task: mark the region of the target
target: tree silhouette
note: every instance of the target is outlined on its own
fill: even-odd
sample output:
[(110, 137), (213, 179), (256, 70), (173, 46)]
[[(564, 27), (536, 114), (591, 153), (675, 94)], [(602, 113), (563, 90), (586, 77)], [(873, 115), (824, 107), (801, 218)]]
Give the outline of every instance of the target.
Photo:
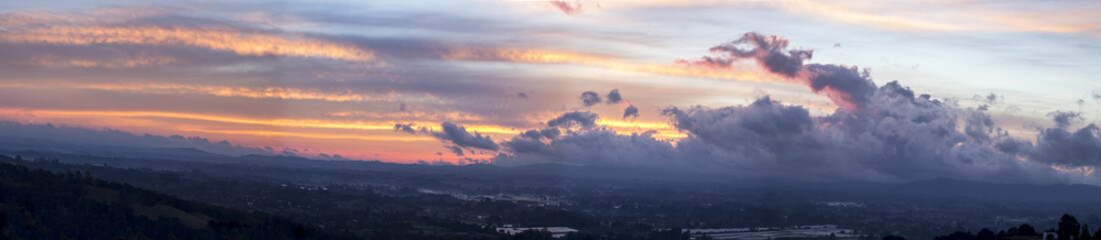
[(1079, 238), (1077, 239), (1082, 240), (1087, 240), (1092, 239), (1088, 225), (1086, 225), (1084, 224), (1081, 229), (1081, 233)]
[(986, 240), (992, 239), (996, 238), (994, 232), (989, 229), (985, 228), (984, 228), (980, 230), (976, 236), (976, 239), (981, 240)]
[(899, 236), (891, 235), (887, 235), (882, 238), (882, 240), (907, 240), (904, 238)]
[(1081, 227), (1079, 223), (1076, 218), (1068, 214), (1064, 214), (1061, 218), (1058, 224), (1058, 228), (1057, 233), (1059, 240), (1074, 240), (1080, 236), (1080, 231)]
[(1033, 227), (1027, 224), (1022, 224), (1018, 229), (1018, 234), (1016, 235), (1032, 236), (1037, 235), (1037, 233)]

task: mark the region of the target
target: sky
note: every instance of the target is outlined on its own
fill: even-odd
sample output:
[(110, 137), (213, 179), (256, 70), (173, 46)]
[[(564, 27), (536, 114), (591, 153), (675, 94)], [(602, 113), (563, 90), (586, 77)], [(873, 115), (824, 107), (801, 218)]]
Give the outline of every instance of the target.
[(1101, 162), (1101, 136), (1095, 125), (1101, 114), (1101, 4), (1093, 1), (521, 1), (324, 1), (296, 2), (246, 1), (16, 1), (0, 3), (0, 120), (20, 124), (57, 126), (220, 141), (270, 153), (325, 159), (376, 160), (388, 162), (515, 165), (537, 163), (677, 168), (692, 171), (717, 171), (766, 178), (842, 179), (893, 182), (945, 177), (999, 181), (1101, 183), (1092, 172)]

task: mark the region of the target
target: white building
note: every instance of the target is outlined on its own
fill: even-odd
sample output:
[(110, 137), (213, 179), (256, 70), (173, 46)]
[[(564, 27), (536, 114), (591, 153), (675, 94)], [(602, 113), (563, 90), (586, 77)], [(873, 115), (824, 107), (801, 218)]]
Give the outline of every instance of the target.
[(559, 238), (563, 237), (567, 234), (573, 232), (577, 232), (577, 230), (572, 228), (564, 227), (539, 227), (523, 228), (511, 227), (511, 225), (505, 225), (505, 227), (500, 227), (496, 229), (498, 233), (499, 232), (511, 235), (513, 235), (529, 230), (542, 231), (546, 231), (550, 232), (553, 238)]

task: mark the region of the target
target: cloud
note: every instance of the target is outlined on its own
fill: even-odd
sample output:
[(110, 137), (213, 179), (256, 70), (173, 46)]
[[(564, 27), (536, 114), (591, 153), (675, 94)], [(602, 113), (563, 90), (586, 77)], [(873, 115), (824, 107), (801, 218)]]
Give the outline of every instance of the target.
[(580, 98), (582, 102), (585, 106), (591, 106), (599, 103), (602, 102), (600, 95), (595, 92), (590, 91), (586, 91), (581, 94)]
[(1080, 113), (1076, 112), (1057, 111), (1048, 114), (1048, 116), (1052, 116), (1057, 128), (1065, 128), (1082, 120), (1083, 120)]
[(579, 125), (583, 128), (592, 128), (596, 126), (596, 119), (598, 118), (598, 114), (586, 111), (587, 112), (583, 112), (576, 111), (572, 112), (566, 113), (554, 119), (547, 121), (547, 125), (551, 127), (567, 127), (571, 126), (575, 123)]
[(561, 131), (557, 128), (547, 128), (540, 130), (530, 130), (523, 132), (520, 136), (528, 138), (533, 140), (548, 139), (555, 139), (561, 135)]
[(431, 132), (432, 135), (438, 139), (444, 141), (448, 141), (461, 147), (469, 147), (495, 151), (499, 150), (499, 146), (488, 136), (484, 136), (477, 132), (472, 133), (467, 132), (466, 128), (449, 122), (445, 122), (441, 124), (442, 132)]
[(567, 131), (558, 138), (544, 138), (530, 131), (502, 143), (506, 148), (493, 162), (503, 164), (551, 162), (569, 164), (655, 167), (731, 174), (748, 177), (790, 179), (812, 181), (846, 181), (902, 182), (940, 178), (951, 178), (1000, 182), (1064, 182), (1083, 179), (1090, 171), (1070, 172), (1052, 166), (1091, 167), (1101, 163), (1101, 132), (1094, 124), (1071, 133), (1065, 129), (1078, 115), (1062, 112), (1052, 113), (1057, 125), (1038, 137), (1037, 146), (1009, 136), (991, 117), (981, 110), (961, 108), (952, 101), (940, 101), (927, 94), (918, 94), (897, 82), (889, 82), (878, 88), (865, 71), (837, 65), (803, 64), (812, 54), (807, 50), (787, 50), (787, 39), (750, 33), (739, 40), (713, 48), (729, 59), (752, 59), (771, 72), (805, 84), (817, 93), (826, 95), (843, 107), (826, 116), (812, 116), (803, 106), (787, 105), (765, 96), (748, 105), (717, 108), (697, 106), (685, 108), (671, 107), (662, 111), (686, 137), (674, 143), (654, 139), (653, 133), (619, 134), (595, 123), (596, 113), (571, 111), (547, 122), (553, 128), (594, 121), (582, 129)]
[(526, 94), (527, 93), (521, 92), (517, 94), (517, 97), (520, 98), (524, 98), (524, 99), (528, 98), (528, 95)]
[(463, 150), (461, 147), (457, 146), (445, 146), (445, 148), (447, 148), (453, 153), (457, 156), (464, 156)]
[(825, 64), (804, 64), (804, 61), (811, 59), (813, 55), (813, 50), (797, 49), (788, 49), (789, 41), (785, 38), (773, 35), (768, 36), (751, 32), (743, 34), (741, 38), (710, 48), (711, 52), (726, 55), (714, 57), (706, 56), (701, 60), (689, 63), (696, 65), (704, 65), (714, 68), (728, 68), (735, 60), (746, 59), (754, 60), (758, 65), (772, 73), (779, 75), (789, 80), (799, 82), (811, 88), (814, 93), (823, 93), (839, 106), (852, 110), (860, 108), (867, 104), (870, 97), (877, 88), (871, 80), (867, 71), (862, 71), (854, 67)]
[[(764, 178), (778, 178), (813, 181), (831, 181), (844, 180), (890, 182), (912, 181), (943, 177), (1002, 182), (1051, 182), (1061, 178), (1050, 167), (1034, 162), (1020, 162), (1005, 146), (997, 149), (989, 139), (1005, 137), (998, 135), (991, 136), (988, 129), (993, 126), (986, 116), (919, 96), (895, 81), (877, 89), (868, 108), (874, 111), (848, 112), (842, 109), (831, 115), (813, 118), (802, 106), (785, 105), (766, 96), (748, 105), (718, 108), (696, 107), (667, 109), (662, 113), (671, 118), (676, 128), (689, 135), (675, 144), (654, 139), (651, 132), (627, 135), (619, 134), (597, 126), (579, 131), (570, 131), (558, 138), (542, 139), (518, 136), (503, 143), (507, 148), (506, 154), (496, 158), (502, 165), (539, 162), (647, 167), (675, 167), (681, 170), (722, 173)], [(968, 131), (958, 131), (956, 126), (962, 124), (975, 125)], [(961, 120), (962, 116), (976, 116), (969, 120)]]
[(237, 97), (263, 99), (310, 100), (318, 100), (336, 102), (385, 102), (396, 101), (395, 97), (399, 97), (415, 99), (417, 97), (407, 96), (403, 94), (391, 94), (391, 96), (374, 96), (370, 94), (358, 94), (347, 90), (339, 91), (326, 91), (314, 88), (298, 88), (282, 86), (236, 86), (214, 85), (181, 84), (169, 83), (94, 83), (72, 82), (37, 82), (33, 84), (21, 83), (0, 83), (0, 87), (35, 89), (84, 89), (123, 92), (131, 92), (145, 94), (205, 95), (223, 97)]
[(1017, 153), (1027, 157), (1031, 160), (1071, 168), (1085, 167), (1091, 172), (1096, 168), (1101, 167), (1101, 129), (1095, 124), (1089, 124), (1077, 130), (1067, 129), (1072, 124), (1083, 119), (1078, 112), (1068, 112), (1058, 111), (1049, 114), (1057, 125), (1051, 128), (1040, 129), (1040, 133), (1036, 136), (1034, 147), (1030, 142), (1010, 139), (998, 143), (998, 147), (1008, 152)]
[(670, 143), (653, 139), (649, 133), (625, 135), (621, 135), (607, 129), (597, 129), (592, 131), (578, 132), (573, 132), (547, 143), (521, 138), (515, 138), (504, 143), (509, 148), (511, 155), (500, 155), (492, 160), (494, 164), (515, 165), (539, 163), (556, 163), (627, 167), (651, 167), (667, 165), (679, 165), (676, 151)]
[(579, 1), (570, 2), (565, 0), (553, 0), (551, 1), (547, 1), (547, 3), (568, 15), (575, 15), (581, 13), (583, 10), (583, 4)]
[(408, 123), (404, 124), (399, 123), (394, 125), (394, 130), (396, 131), (400, 131), (405, 132), (411, 134), (417, 134), (416, 129), (413, 128), (413, 124)]
[[(2, 17), (26, 20), (12, 22), (7, 31), (0, 31), (0, 42), (31, 44), (48, 44), (90, 46), (110, 44), (129, 44), (163, 46), (187, 46), (251, 56), (278, 56), (312, 58), (323, 58), (357, 62), (374, 61), (375, 54), (372, 50), (360, 48), (346, 43), (300, 34), (250, 29), (240, 29), (227, 26), (211, 27), (195, 27), (181, 24), (169, 25), (141, 24), (111, 24), (99, 18), (73, 16), (58, 18), (45, 15), (6, 14)], [(148, 23), (155, 19), (142, 18), (129, 20), (142, 20)], [(161, 24), (172, 21), (161, 21)], [(105, 16), (101, 18), (112, 18)]]
[(1044, 129), (1037, 138), (1036, 145), (1029, 154), (1029, 159), (1062, 166), (1075, 167), (1090, 167), (1092, 168), (1101, 167), (1101, 128), (1094, 124), (1089, 125), (1077, 130), (1073, 132), (1061, 127)]
[(227, 141), (212, 141), (208, 139), (195, 136), (187, 137), (179, 135), (163, 136), (144, 134), (140, 135), (113, 129), (95, 129), (61, 126), (50, 124), (24, 124), (6, 121), (0, 121), (0, 141), (4, 147), (0, 149), (17, 151), (24, 150), (89, 149), (93, 152), (106, 146), (142, 148), (192, 148), (212, 153), (234, 156), (253, 154), (272, 155), (276, 153), (272, 147), (254, 148), (232, 144)]
[(620, 94), (618, 89), (613, 89), (608, 93), (606, 97), (608, 105), (609, 104), (617, 104), (623, 100), (622, 96)]
[(623, 117), (624, 119), (632, 116), (637, 118), (639, 116), (639, 112), (638, 108), (633, 105), (629, 105), (624, 111)]

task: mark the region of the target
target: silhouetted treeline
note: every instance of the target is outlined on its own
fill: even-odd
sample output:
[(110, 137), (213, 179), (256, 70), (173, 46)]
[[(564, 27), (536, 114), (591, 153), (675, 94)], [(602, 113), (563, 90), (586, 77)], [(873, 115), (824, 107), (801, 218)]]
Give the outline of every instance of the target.
[[(1101, 240), (1101, 228), (1092, 231), (1087, 225), (1080, 224), (1076, 218), (1068, 214), (1064, 214), (1060, 219), (1056, 228), (1049, 229), (1044, 231), (1039, 231), (1031, 225), (1025, 224), (996, 232), (985, 227), (976, 233), (957, 231), (950, 234), (936, 237), (935, 240), (985, 240), (1008, 239), (1042, 239), (1043, 235), (1044, 232), (1054, 234), (1054, 239), (1043, 239), (1044, 240)], [(888, 236), (895, 240), (901, 240), (892, 238), (895, 236)], [(884, 240), (888, 240), (888, 237), (883, 237)]]

